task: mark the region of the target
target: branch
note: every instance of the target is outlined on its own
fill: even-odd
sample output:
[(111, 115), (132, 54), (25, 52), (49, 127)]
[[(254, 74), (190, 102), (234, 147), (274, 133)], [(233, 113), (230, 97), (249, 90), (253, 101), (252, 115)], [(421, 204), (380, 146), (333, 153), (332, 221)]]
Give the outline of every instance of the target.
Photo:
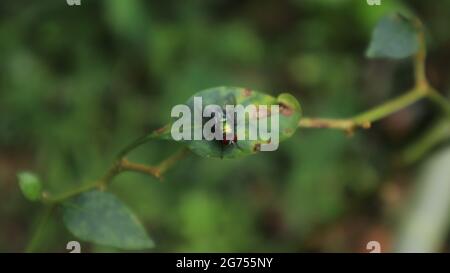
[(34, 252), (39, 242), (39, 240), (46, 225), (54, 209), (54, 205), (44, 205), (46, 206), (43, 211), (36, 224), (35, 230), (34, 230), (31, 238), (28, 244), (25, 249), (25, 252), (30, 253), (30, 252)]
[(153, 166), (149, 166), (144, 164), (135, 163), (131, 162), (126, 159), (122, 159), (119, 166), (120, 170), (120, 172), (129, 171), (139, 172), (153, 176), (159, 179), (161, 176), (160, 172), (158, 168)]
[(434, 88), (430, 87), (427, 94), (427, 97), (444, 111), (449, 118), (450, 116), (450, 101), (436, 90)]
[(300, 120), (299, 127), (304, 128), (326, 128), (343, 130), (350, 134), (354, 132), (355, 129), (360, 128), (367, 129), (371, 128), (372, 123), (388, 116), (413, 104), (423, 98), (427, 96), (427, 92), (419, 87), (409, 91), (403, 95), (371, 109), (367, 111), (348, 119), (334, 119), (312, 118), (304, 118)]
[(185, 157), (189, 152), (188, 148), (183, 148), (165, 160), (164, 160), (156, 166), (145, 165), (143, 164), (131, 162), (124, 158), (117, 160), (110, 168), (101, 179), (67, 192), (55, 197), (51, 197), (46, 193), (43, 197), (43, 202), (50, 204), (57, 204), (81, 193), (87, 191), (97, 188), (103, 190), (107, 187), (112, 180), (114, 178), (123, 172), (128, 171), (132, 171), (147, 174), (159, 179), (162, 179), (163, 174), (177, 162)]
[(163, 174), (180, 160), (184, 158), (189, 152), (188, 148), (183, 148), (168, 158), (164, 160), (156, 166), (150, 166), (142, 164), (136, 163), (131, 162), (126, 159), (121, 159), (119, 166), (120, 172), (127, 171), (132, 171), (139, 172), (153, 176), (161, 180)]
[(450, 139), (450, 124), (447, 119), (442, 119), (425, 132), (423, 135), (403, 152), (400, 158), (404, 164), (412, 164), (420, 159), (431, 150), (444, 141)]
[(429, 86), (426, 74), (426, 61), (427, 51), (425, 35), (424, 27), (421, 21), (417, 18), (415, 18), (414, 21), (415, 26), (418, 32), (417, 36), (419, 47), (418, 51), (414, 57), (414, 69), (415, 83), (416, 87), (427, 87)]
[[(44, 228), (55, 207), (66, 200), (84, 192), (94, 189), (99, 189), (104, 190), (112, 180), (114, 178), (121, 173), (125, 171), (133, 171), (148, 174), (161, 180), (163, 174), (177, 162), (185, 157), (190, 151), (186, 148), (182, 148), (178, 152), (164, 160), (156, 166), (149, 166), (142, 164), (131, 162), (124, 158), (117, 159), (102, 178), (93, 182), (74, 189), (55, 197), (50, 196), (46, 191), (42, 195), (42, 201), (45, 205), (45, 209), (42, 215), (39, 219), (36, 227), (32, 234), (31, 239), (25, 250), (27, 252), (33, 252), (36, 248), (40, 239), (42, 231)], [(143, 143), (140, 141), (135, 142), (127, 148), (127, 152), (122, 152), (123, 156), (129, 151)]]
[(299, 127), (304, 128), (325, 128), (342, 130), (351, 135), (357, 128), (369, 129), (372, 123), (384, 118), (409, 106), (424, 98), (429, 99), (438, 106), (450, 117), (450, 101), (429, 85), (426, 75), (426, 44), (423, 26), (420, 20), (416, 19), (415, 24), (418, 31), (419, 49), (414, 58), (414, 66), (415, 86), (403, 95), (382, 104), (351, 118), (345, 119), (313, 118), (302, 118), (299, 123)]
[[(356, 123), (356, 122), (350, 119), (339, 119), (317, 118), (309, 118), (305, 117), (307, 118), (302, 118), (299, 123), (299, 127), (304, 128), (316, 128), (320, 129), (321, 128), (336, 129), (346, 131), (347, 133), (351, 133), (356, 127), (359, 127)], [(371, 127), (371, 122), (364, 124), (362, 127), (367, 129)]]

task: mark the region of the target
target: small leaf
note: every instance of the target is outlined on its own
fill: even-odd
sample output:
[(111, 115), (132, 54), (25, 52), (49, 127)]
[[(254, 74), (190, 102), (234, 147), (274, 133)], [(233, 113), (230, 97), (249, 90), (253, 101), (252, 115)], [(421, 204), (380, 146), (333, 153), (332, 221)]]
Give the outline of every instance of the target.
[(27, 199), (31, 201), (35, 201), (40, 199), (42, 195), (42, 185), (38, 177), (34, 173), (28, 172), (22, 172), (17, 175), (19, 183), (20, 188), (23, 194)]
[(414, 25), (412, 20), (399, 14), (393, 14), (384, 17), (380, 20), (373, 33), (371, 42), (366, 54), (368, 58), (385, 58), (400, 59), (408, 57), (414, 54), (418, 51), (419, 47), (418, 30)]
[(153, 247), (154, 243), (148, 236), (143, 226), (129, 208), (124, 205), (116, 196), (110, 193), (98, 191), (89, 191), (81, 194), (71, 199), (63, 204), (63, 222), (72, 234), (81, 239), (98, 244), (115, 247), (127, 250), (134, 250), (145, 249)]

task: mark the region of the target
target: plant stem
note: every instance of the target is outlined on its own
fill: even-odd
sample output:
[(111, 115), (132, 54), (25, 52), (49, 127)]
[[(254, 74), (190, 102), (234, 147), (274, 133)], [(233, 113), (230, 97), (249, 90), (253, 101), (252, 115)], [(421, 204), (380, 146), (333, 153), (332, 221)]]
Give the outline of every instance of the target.
[(62, 202), (66, 200), (83, 192), (91, 190), (97, 188), (101, 189), (105, 189), (112, 180), (114, 178), (121, 173), (127, 171), (131, 171), (143, 173), (148, 174), (156, 178), (161, 179), (162, 175), (169, 169), (177, 162), (185, 157), (190, 151), (186, 148), (182, 148), (182, 149), (155, 166), (146, 165), (132, 162), (124, 158), (116, 161), (104, 175), (102, 178), (91, 183), (87, 184), (75, 189), (71, 190), (60, 195), (55, 197), (46, 197), (44, 200), (45, 203), (52, 204), (57, 204)]
[(430, 87), (427, 94), (428, 98), (441, 108), (446, 114), (447, 115), (450, 117), (450, 101), (437, 91), (434, 89)]
[(182, 159), (186, 157), (190, 152), (188, 148), (185, 147), (181, 149), (176, 153), (164, 160), (157, 166), (158, 174), (161, 176), (177, 162)]
[(94, 181), (93, 183), (86, 184), (72, 190), (70, 190), (64, 193), (54, 197), (48, 197), (43, 200), (44, 202), (49, 204), (51, 205), (55, 205), (64, 201), (70, 198), (83, 192), (91, 190), (95, 188), (99, 187), (99, 185), (98, 181)]
[(418, 18), (414, 19), (414, 23), (416, 27), (418, 32), (417, 36), (419, 47), (418, 51), (414, 57), (414, 70), (415, 82), (416, 88), (420, 86), (425, 87), (429, 86), (428, 81), (426, 75), (426, 63), (427, 49), (426, 44), (425, 33), (423, 25)]
[[(422, 23), (417, 19), (415, 23), (418, 30), (419, 49), (414, 58), (414, 66), (415, 86), (411, 90), (400, 96), (353, 117), (348, 119), (308, 118), (302, 118), (299, 123), (299, 127), (306, 128), (329, 128), (343, 130), (350, 134), (357, 128), (362, 128), (366, 129), (370, 128), (372, 123), (384, 118), (409, 106), (424, 98), (428, 98), (443, 109), (450, 116), (450, 102), (436, 90), (429, 85), (426, 75), (426, 45), (425, 36)], [(91, 183), (67, 192), (56, 197), (44, 197), (42, 202), (46, 203), (46, 207), (29, 244), (26, 249), (27, 253), (33, 251), (36, 247), (41, 233), (55, 206), (67, 199), (94, 188), (105, 189), (116, 176), (125, 171), (133, 171), (148, 174), (160, 179), (163, 174), (177, 162), (183, 158), (188, 154), (188, 150), (184, 148), (155, 166), (150, 166), (131, 162), (124, 158), (128, 153), (151, 139), (157, 138), (166, 133), (170, 127), (165, 126), (149, 135), (144, 136), (136, 140), (126, 147), (118, 154), (117, 158), (102, 178)], [(427, 147), (435, 142), (441, 132), (436, 130), (432, 135), (427, 137), (421, 145)], [(413, 155), (422, 151), (422, 147), (419, 152), (413, 151)]]
[(131, 162), (123, 158), (116, 160), (110, 168), (101, 179), (95, 181), (64, 193), (55, 197), (45, 195), (42, 200), (46, 207), (38, 221), (37, 227), (34, 232), (29, 243), (26, 248), (25, 252), (33, 252), (36, 248), (39, 242), (40, 236), (54, 208), (62, 202), (81, 193), (97, 188), (102, 189), (106, 188), (113, 178), (125, 171), (132, 171), (139, 172), (151, 175), (161, 180), (162, 175), (177, 162), (185, 157), (189, 152), (188, 148), (183, 148), (165, 160), (164, 160), (155, 167)]
[(411, 105), (424, 98), (429, 99), (445, 111), (450, 118), (450, 101), (429, 85), (426, 75), (426, 41), (423, 26), (420, 20), (416, 19), (414, 22), (418, 31), (419, 48), (414, 57), (414, 66), (415, 86), (403, 95), (384, 103), (354, 117), (346, 119), (312, 118), (302, 118), (299, 123), (299, 127), (304, 128), (326, 128), (343, 130), (350, 134), (357, 128), (362, 128), (366, 129), (370, 128), (372, 123), (388, 116)]
[(310, 118), (306, 117), (301, 119), (299, 123), (299, 127), (304, 128), (312, 128), (323, 129), (321, 128), (335, 129), (347, 131), (349, 131), (353, 130), (355, 126), (355, 122), (353, 120), (349, 119), (341, 119), (319, 118)]
[(164, 160), (156, 166), (150, 166), (142, 164), (136, 163), (131, 162), (126, 159), (122, 159), (119, 164), (120, 172), (127, 171), (133, 171), (151, 175), (161, 180), (163, 174), (171, 167), (177, 162), (186, 156), (189, 152), (188, 148), (183, 148), (168, 158)]
[(366, 123), (370, 123), (379, 120), (388, 116), (413, 104), (426, 96), (426, 91), (419, 88), (417, 88), (407, 92), (403, 95), (387, 102), (368, 111), (358, 115), (351, 119), (358, 125)]
[(427, 96), (427, 92), (418, 88), (416, 88), (409, 91), (405, 94), (371, 109), (367, 111), (348, 119), (334, 119), (312, 118), (302, 118), (300, 121), (299, 126), (303, 128), (326, 128), (343, 130), (351, 134), (355, 129), (360, 128), (369, 129), (372, 123), (407, 107)]
[(444, 141), (450, 138), (450, 124), (447, 119), (442, 119), (425, 132), (420, 138), (404, 151), (401, 159), (404, 164), (413, 164), (435, 147)]
[(30, 253), (30, 252), (34, 252), (37, 247), (43, 231), (47, 222), (51, 215), (55, 206), (53, 205), (45, 205), (45, 207), (37, 223), (37, 225), (35, 229), (31, 238), (31, 239), (26, 247), (25, 252)]
[(129, 153), (136, 148), (147, 142), (149, 137), (148, 135), (145, 135), (137, 139), (124, 148), (118, 153), (117, 158), (119, 160), (123, 158)]

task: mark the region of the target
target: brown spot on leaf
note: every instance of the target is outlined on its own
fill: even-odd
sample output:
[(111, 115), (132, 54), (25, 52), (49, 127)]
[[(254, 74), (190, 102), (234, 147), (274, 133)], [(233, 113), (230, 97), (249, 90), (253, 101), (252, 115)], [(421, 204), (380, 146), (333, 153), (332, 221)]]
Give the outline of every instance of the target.
[(251, 96), (252, 92), (252, 90), (248, 88), (245, 88), (243, 91), (243, 95), (244, 97), (248, 97)]
[(261, 144), (258, 143), (254, 145), (253, 150), (255, 152), (259, 152), (261, 148)]
[(270, 108), (266, 108), (264, 112), (261, 107), (261, 109), (260, 110), (260, 105), (256, 105), (255, 110), (256, 111), (251, 111), (249, 115), (250, 119), (262, 119), (271, 116), (271, 110)]
[(261, 118), (265, 118), (271, 116), (271, 109), (266, 107), (264, 112), (262, 107), (261, 110), (259, 105), (257, 105), (257, 108), (258, 118), (263, 119)]
[(283, 103), (280, 103), (279, 105), (280, 109), (280, 113), (285, 116), (290, 116), (294, 113), (293, 109), (290, 108), (290, 107)]
[(164, 133), (168, 126), (167, 125), (163, 127), (156, 130), (155, 133), (160, 134)]

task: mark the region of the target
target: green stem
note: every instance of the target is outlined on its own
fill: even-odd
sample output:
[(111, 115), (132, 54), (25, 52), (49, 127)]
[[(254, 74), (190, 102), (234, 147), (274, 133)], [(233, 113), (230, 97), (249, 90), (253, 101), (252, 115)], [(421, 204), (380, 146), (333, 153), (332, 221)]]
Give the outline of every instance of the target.
[(359, 125), (370, 122), (371, 123), (386, 117), (407, 107), (413, 104), (426, 96), (426, 92), (421, 89), (413, 89), (405, 94), (374, 108), (356, 116), (351, 119), (357, 125)]
[(39, 219), (36, 227), (31, 238), (31, 239), (26, 247), (25, 252), (29, 253), (35, 251), (38, 245), (41, 238), (42, 233), (52, 213), (55, 206), (53, 205), (46, 205), (45, 209), (43, 210), (42, 214)]
[(150, 138), (149, 135), (145, 135), (137, 139), (131, 143), (119, 152), (116, 158), (119, 160), (126, 156), (129, 153), (136, 148), (147, 142), (148, 142), (149, 138)]
[(367, 129), (370, 128), (372, 123), (386, 117), (411, 105), (423, 98), (427, 96), (427, 91), (420, 88), (416, 88), (409, 91), (405, 94), (371, 109), (367, 111), (348, 119), (334, 119), (312, 118), (303, 118), (298, 125), (303, 128), (327, 128), (343, 130), (351, 133), (355, 129), (359, 127)]
[(128, 171), (140, 172), (142, 173), (151, 175), (161, 180), (163, 174), (169, 169), (177, 162), (185, 157), (189, 152), (188, 148), (183, 148), (168, 158), (164, 160), (156, 166), (150, 166), (131, 162), (125, 159), (122, 159), (119, 165), (119, 172)]
[(414, 143), (409, 147), (405, 151), (402, 156), (402, 162), (405, 164), (411, 164), (415, 162), (421, 158), (432, 149), (444, 141), (450, 138), (450, 124), (447, 119), (443, 119), (437, 123), (430, 129), (429, 129)]
[(125, 159), (117, 160), (110, 168), (101, 179), (66, 192), (60, 195), (53, 197), (47, 197), (42, 201), (49, 204), (57, 204), (62, 202), (70, 198), (79, 194), (96, 188), (103, 189), (107, 187), (111, 180), (121, 173), (125, 171), (131, 171), (144, 173), (155, 177), (156, 178), (160, 179), (163, 174), (169, 169), (177, 162), (185, 157), (189, 152), (188, 148), (183, 148), (175, 153), (175, 154), (164, 160), (159, 164), (156, 167), (137, 163), (131, 162)]
[(450, 117), (450, 101), (433, 88), (429, 88), (427, 96), (432, 101), (437, 105)]
[(158, 171), (159, 171), (159, 175), (161, 175), (163, 174), (169, 169), (177, 162), (187, 156), (190, 152), (188, 148), (185, 147), (181, 149), (176, 153), (160, 163), (157, 167)]
[(415, 54), (414, 59), (414, 68), (415, 84), (418, 88), (420, 86), (425, 87), (429, 86), (428, 81), (426, 75), (426, 65), (427, 49), (426, 44), (425, 33), (423, 25), (420, 20), (416, 18), (414, 22), (417, 29), (417, 37), (419, 45), (419, 51)]
[(149, 141), (153, 139), (164, 139), (164, 137), (163, 136), (169, 132), (171, 127), (169, 123), (168, 125), (156, 130), (149, 134), (140, 137), (128, 145), (118, 153), (117, 157), (117, 161), (122, 159), (129, 153), (133, 150)]
[(84, 185), (83, 185), (78, 188), (73, 189), (57, 196), (53, 197), (48, 197), (42, 201), (46, 202), (44, 203), (53, 204), (57, 204), (62, 202), (66, 200), (83, 192), (91, 190), (95, 188), (100, 187), (98, 181), (94, 181), (96, 182)]
[(307, 118), (302, 118), (298, 127), (307, 128), (327, 128), (343, 130), (351, 134), (355, 129), (359, 127), (367, 129), (371, 127), (371, 123), (375, 122), (409, 106), (424, 98), (429, 99), (445, 111), (450, 118), (450, 102), (442, 95), (429, 85), (426, 75), (426, 44), (425, 35), (421, 21), (417, 19), (415, 23), (418, 33), (419, 49), (414, 58), (414, 65), (415, 87), (403, 95), (351, 118), (347, 119)]
[[(42, 232), (54, 208), (65, 200), (87, 191), (97, 188), (103, 189), (107, 187), (111, 180), (122, 172), (127, 171), (132, 171), (145, 173), (153, 176), (159, 178), (171, 167), (178, 161), (185, 157), (188, 153), (187, 147), (183, 149), (163, 161), (155, 167), (131, 162), (123, 158), (117, 159), (102, 178), (91, 183), (69, 191), (55, 197), (47, 196), (42, 199), (42, 200), (46, 207), (38, 221), (37, 227), (33, 233), (30, 241), (25, 250), (27, 252), (33, 252), (37, 247)], [(139, 142), (134, 142), (134, 145), (131, 145), (123, 151), (128, 151), (140, 145), (135, 145)]]

